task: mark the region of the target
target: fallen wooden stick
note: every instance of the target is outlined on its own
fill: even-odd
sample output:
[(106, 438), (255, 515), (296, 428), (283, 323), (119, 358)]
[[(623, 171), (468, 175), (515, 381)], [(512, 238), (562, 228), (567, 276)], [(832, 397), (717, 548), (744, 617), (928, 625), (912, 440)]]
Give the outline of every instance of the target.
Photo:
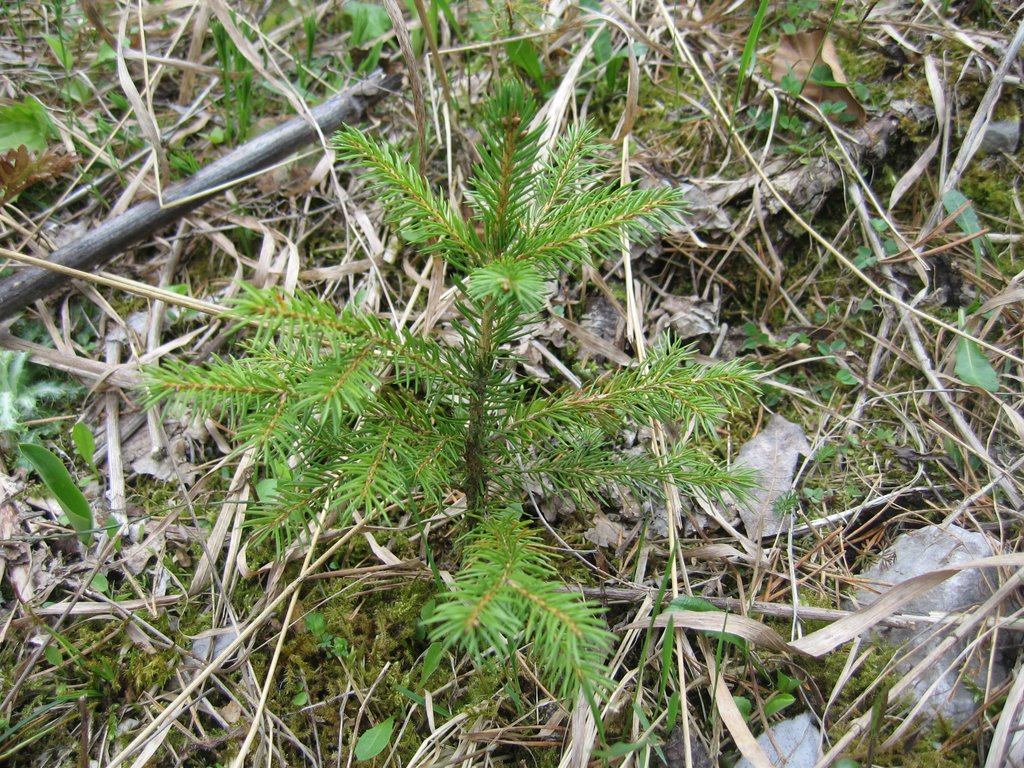
[[(49, 258), (50, 263), (85, 271), (94, 270), (129, 247), (178, 219), (237, 183), (270, 167), (316, 139), (319, 134), (306, 117), (299, 116), (289, 120), (203, 168), (188, 179), (167, 189), (163, 195), (163, 206), (156, 198), (141, 202), (122, 214), (109, 219), (80, 238), (54, 251)], [(359, 117), (365, 109), (399, 86), (400, 77), (377, 73), (311, 109), (309, 114), (323, 134), (331, 134), (343, 124)], [(51, 293), (67, 280), (67, 276), (51, 269), (31, 267), (20, 269), (0, 282), (0, 320), (9, 317), (34, 301)]]

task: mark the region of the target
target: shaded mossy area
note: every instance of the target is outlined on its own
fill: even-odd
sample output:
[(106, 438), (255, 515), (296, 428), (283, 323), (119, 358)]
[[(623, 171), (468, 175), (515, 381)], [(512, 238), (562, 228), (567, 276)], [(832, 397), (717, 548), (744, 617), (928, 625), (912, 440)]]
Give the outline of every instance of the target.
[[(303, 595), (282, 650), (277, 680), (267, 705), (301, 744), (319, 746), (318, 753), (327, 764), (348, 759), (360, 736), (372, 727), (394, 716), (395, 733), (386, 751), (365, 765), (374, 765), (388, 759), (406, 764), (430, 733), (425, 710), (425, 694), (429, 692), (435, 720), (441, 722), (462, 714), (486, 724), (510, 724), (523, 714), (534, 694), (529, 678), (489, 658), (473, 666), (445, 651), (437, 667), (428, 674), (423, 662), (431, 645), (424, 620), (433, 610), (437, 589), (429, 578), (411, 578), (386, 586), (375, 585), (367, 592), (360, 591), (361, 581), (348, 579), (314, 581)], [(276, 634), (260, 644), (250, 658), (257, 680), (264, 680)], [(558, 762), (557, 750), (532, 751), (530, 760), (544, 764), (544, 755), (550, 752), (552, 766)], [(301, 760), (301, 751), (283, 742), (283, 754), (290, 759)]]
[[(357, 582), (316, 581), (305, 591), (282, 649), (281, 662), (270, 706), (303, 744), (321, 743), (326, 760), (338, 759), (337, 750), (340, 743), (344, 760), (359, 734), (352, 731), (367, 692), (373, 689), (373, 698), (362, 712), (361, 731), (394, 715), (398, 721), (414, 705), (399, 689), (417, 690), (422, 656), (429, 645), (420, 616), (435, 592), (432, 583), (416, 580), (360, 594)], [(416, 728), (407, 729), (396, 748), (407, 759), (419, 744)], [(264, 680), (271, 654), (262, 652), (251, 657), (256, 678)]]
[[(424, 689), (443, 688), (435, 695), (435, 706), (450, 714), (466, 711), (494, 717), (503, 700), (494, 694), (505, 686), (509, 672), (486, 664), (474, 671), (463, 669), (457, 685), (448, 685), (452, 661), (446, 656), (437, 672), (421, 686), (422, 656), (428, 645), (420, 617), (436, 592), (432, 583), (414, 579), (390, 588), (360, 594), (351, 580), (317, 580), (305, 592), (286, 638), (268, 706), (290, 735), (281, 739), (281, 753), (291, 765), (303, 762), (301, 744), (310, 749), (318, 743), (326, 760), (346, 759), (361, 732), (393, 715), (400, 722), (411, 713), (409, 725), (393, 746), (404, 763), (419, 746), (426, 732), (423, 711), (402, 689), (422, 696)], [(154, 650), (136, 644), (126, 622), (104, 619), (74, 622), (62, 633), (60, 646), (88, 651), (53, 667), (47, 660), (40, 661), (40, 671), (24, 687), (23, 703), (10, 723), (23, 727), (1, 746), (8, 749), (23, 745), (4, 760), (12, 766), (35, 764), (39, 738), (75, 745), (82, 711), (94, 718), (117, 712), (108, 723), (92, 722), (92, 728), (105, 728), (116, 747), (127, 745), (117, 726), (123, 721), (136, 721), (152, 700), (174, 686), (174, 677), (195, 675), (200, 667), (187, 663), (194, 635), (210, 629), (209, 613), (197, 602), (167, 611), (154, 624), (179, 647)], [(205, 698), (208, 707), (196, 712), (206, 737), (199, 739), (173, 728), (166, 741), (186, 766), (206, 766), (230, 760), (244, 734), (244, 725), (232, 711), (231, 696), (246, 690), (242, 671), (236, 668), (217, 673), (224, 686), (211, 686)], [(281, 624), (279, 619), (256, 637), (246, 659), (258, 684), (264, 683)], [(256, 579), (235, 591), (238, 606), (263, 594), (263, 586)], [(19, 660), (13, 656), (14, 643), (6, 643), (0, 659), (1, 668), (15, 670)], [(327, 635), (313, 631), (306, 619), (313, 614), (320, 616)], [(31, 722), (45, 720), (47, 733), (37, 732)], [(59, 678), (58, 695), (54, 696), (53, 677)], [(26, 645), (33, 630), (23, 633)], [(373, 697), (363, 706), (371, 688)]]
[[(131, 631), (130, 620), (112, 615), (101, 615), (75, 620), (56, 630), (28, 620), (20, 620), (7, 627), (7, 642), (0, 651), (0, 669), (4, 670), (4, 688), (10, 686), (16, 677), (27, 671), (18, 705), (0, 725), (0, 763), (7, 765), (38, 765), (40, 756), (52, 753), (53, 764), (62, 764), (73, 744), (78, 744), (82, 727), (114, 737), (124, 714), (171, 686), (182, 659), (177, 649), (135, 643), (140, 633)], [(165, 612), (156, 617), (146, 617), (155, 631), (166, 636), (173, 636), (170, 613)], [(45, 637), (50, 641), (45, 653), (28, 669), (32, 654)]]

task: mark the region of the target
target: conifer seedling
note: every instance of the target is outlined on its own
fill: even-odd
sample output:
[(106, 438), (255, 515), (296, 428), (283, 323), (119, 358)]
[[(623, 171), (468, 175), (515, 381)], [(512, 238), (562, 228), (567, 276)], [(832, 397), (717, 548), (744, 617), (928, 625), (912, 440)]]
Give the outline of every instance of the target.
[[(686, 348), (662, 344), (641, 364), (612, 371), (581, 387), (548, 391), (518, 371), (513, 346), (544, 314), (549, 280), (621, 248), (624, 239), (647, 239), (678, 217), (683, 203), (677, 191), (620, 186), (605, 179), (595, 130), (573, 127), (544, 157), (538, 131), (529, 128), (536, 106), (522, 85), (502, 86), (482, 113), (480, 156), (466, 194), (466, 217), (439, 194), (399, 150), (352, 127), (339, 132), (334, 141), (342, 160), (357, 164), (392, 225), (412, 248), (443, 258), (457, 294), (454, 344), (440, 334), (416, 335), (352, 306), (339, 309), (316, 296), (246, 288), (229, 313), (240, 330), (240, 354), (199, 365), (172, 362), (150, 371), (146, 392), (150, 405), (165, 400), (221, 417), (234, 429), (240, 445), (258, 450), (267, 466), (292, 466), (291, 476), (253, 515), (251, 524), (283, 545), (304, 532), (318, 511), (329, 505), (343, 526), (356, 514), (383, 526), (398, 513), (425, 517), (465, 500), (465, 533), (454, 590), (444, 593), (432, 618), (434, 639), (461, 646), (477, 660), (491, 652), (504, 659), (525, 648), (551, 691), (568, 698), (582, 689), (589, 697), (607, 683), (605, 661), (613, 642), (599, 607), (564, 589), (555, 569), (554, 555), (522, 510), (527, 483), (537, 483), (578, 500), (597, 499), (614, 483), (658, 493), (666, 482), (715, 497), (742, 490), (747, 479), (724, 468), (697, 446), (756, 386), (753, 370), (739, 363), (694, 364)], [(689, 437), (663, 456), (614, 452), (614, 442), (625, 426), (672, 421)]]

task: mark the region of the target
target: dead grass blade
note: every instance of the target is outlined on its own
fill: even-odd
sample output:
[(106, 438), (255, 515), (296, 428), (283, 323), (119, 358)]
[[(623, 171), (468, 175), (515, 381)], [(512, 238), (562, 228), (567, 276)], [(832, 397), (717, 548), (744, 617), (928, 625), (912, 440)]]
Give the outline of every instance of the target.
[[(134, 284), (126, 279), (90, 276), (88, 272), (116, 255), (123, 249), (183, 216), (219, 192), (265, 172), (277, 162), (282, 161), (315, 137), (334, 130), (347, 120), (352, 119), (385, 93), (393, 79), (377, 72), (365, 81), (310, 110), (311, 127), (304, 117), (293, 119), (255, 138), (233, 152), (211, 163), (185, 181), (169, 189), (164, 197), (165, 206), (154, 200), (142, 201), (121, 216), (114, 216), (82, 237), (53, 253), (48, 261), (7, 249), (0, 250), (0, 256), (42, 268), (21, 271), (0, 281), (0, 319), (8, 317), (33, 301), (52, 292), (60, 284), (59, 273), (118, 288), (114, 280), (122, 280), (125, 286)], [(183, 297), (152, 288), (122, 289), (179, 305)], [(204, 311), (198, 302), (193, 308)]]
[(382, 0), (385, 8), (392, 22), (393, 30), (405, 63), (413, 98), (414, 115), (417, 140), (416, 154), (421, 175), (426, 175), (426, 127), (428, 123), (422, 84), (416, 58), (413, 52), (410, 36), (405, 22), (403, 8), (394, 0)]
[[(947, 637), (900, 679), (889, 691), (889, 698), (894, 699), (910, 688), (924, 670), (935, 663), (938, 658), (960, 638), (971, 632), (976, 625), (987, 617), (1019, 587), (1021, 576), (1019, 571), (1012, 578), (1007, 580), (983, 605), (978, 608), (968, 620), (959, 622), (953, 629), (951, 636)], [(872, 713), (870, 710), (851, 723), (849, 728), (817, 764), (816, 768), (823, 768), (831, 764), (849, 748), (851, 744), (871, 727)], [(913, 719), (901, 719), (896, 731), (902, 733)], [(894, 741), (891, 735), (881, 749), (892, 748)], [(958, 570), (972, 566), (972, 563), (964, 563)], [(1017, 725), (1015, 720), (1009, 724), (1011, 728)], [(978, 562), (987, 562), (995, 558), (989, 558)], [(1019, 561), (1019, 556), (1012, 556), (1015, 561)]]
[(853, 639), (877, 624), (883, 619), (899, 611), (902, 606), (957, 573), (972, 568), (1019, 568), (1024, 566), (1024, 554), (1009, 554), (970, 561), (954, 567), (938, 569), (903, 582), (890, 589), (871, 605), (826, 627), (787, 644), (791, 650), (817, 657), (830, 653), (841, 645)]
[(242, 454), (229, 487), (227, 497), (207, 538), (203, 545), (203, 553), (188, 590), (190, 596), (197, 596), (206, 586), (212, 577), (217, 561), (221, 554), (229, 529), (235, 530), (238, 535), (232, 537), (230, 548), (225, 557), (225, 569), (220, 581), (221, 585), (227, 586), (232, 584), (236, 558), (240, 543), (241, 525), (249, 499), (251, 486), (250, 479), (255, 462), (254, 451), (248, 450)]
[[(924, 375), (956, 428), (958, 434), (974, 454), (983, 460), (1015, 509), (1024, 509), (1024, 502), (1012, 478), (1008, 476), (1004, 468), (991, 455), (989, 451), (974, 432), (962, 411), (954, 401), (938, 376), (918, 328), (909, 316), (904, 316), (901, 330), (907, 337), (919, 371)], [(863, 223), (867, 224), (865, 231), (877, 252), (880, 246), (870, 229), (869, 218), (861, 191), (861, 186), (850, 185), (850, 194)], [(880, 269), (890, 285), (890, 291), (894, 294), (902, 293), (902, 289), (889, 266), (883, 264)], [(958, 329), (957, 336), (982, 347), (981, 341), (966, 331)], [(897, 308), (902, 314), (904, 307), (902, 303)], [(1000, 355), (1007, 354), (996, 348)]]
[(889, 208), (894, 209), (903, 196), (914, 186), (926, 170), (937, 153), (943, 141), (943, 136), (946, 130), (946, 102), (934, 57), (925, 55), (924, 60), (925, 73), (935, 111), (938, 134), (909, 168), (897, 181), (893, 188), (889, 198)]
[[(635, 621), (625, 625), (624, 629), (633, 630), (642, 629), (650, 626), (664, 628), (670, 625), (678, 629), (687, 629), (705, 632), (725, 632), (733, 634), (759, 646), (782, 653), (795, 653), (819, 658), (861, 635), (879, 623), (892, 623), (895, 616), (904, 605), (961, 571), (973, 568), (1014, 568), (1024, 566), (1024, 554), (1009, 554), (975, 560), (945, 569), (939, 569), (903, 582), (890, 589), (871, 605), (852, 613), (836, 612), (821, 612), (811, 615), (800, 612), (801, 617), (823, 619), (840, 617), (828, 626), (794, 641), (786, 641), (773, 629), (755, 620), (732, 613), (673, 610), (666, 611), (652, 619)], [(792, 607), (775, 606), (780, 610), (769, 610), (769, 606), (761, 606), (758, 611), (781, 615), (792, 614)], [(905, 623), (905, 619), (898, 619), (896, 625)]]
[(1009, 765), (1008, 756), (1012, 741), (1017, 737), (1016, 731), (1019, 727), (1024, 710), (1024, 675), (1016, 674), (1012, 685), (1003, 705), (989, 749), (984, 768), (1002, 768)]
[[(788, 202), (735, 129), (733, 122), (717, 95), (704, 76), (699, 65), (685, 41), (679, 35), (671, 21), (671, 16), (664, 4), (659, 0), (659, 8), (666, 19), (679, 55), (692, 68), (714, 108), (716, 114), (723, 123), (733, 127), (732, 139), (763, 184), (777, 202), (780, 210), (785, 211), (792, 221), (826, 252), (864, 283), (879, 297), (931, 325), (941, 328), (959, 338), (969, 338), (981, 347), (1024, 366), (1024, 358), (1004, 350), (981, 339), (976, 339), (957, 327), (908, 303), (898, 295), (881, 285), (826, 239), (802, 216)], [(848, 162), (849, 171), (856, 173), (855, 165)], [(845, 152), (841, 143), (837, 143), (838, 148)]]
[(713, 670), (713, 693), (716, 708), (742, 755), (756, 768), (773, 768), (773, 764), (758, 743), (736, 705), (731, 692), (726, 685), (723, 676), (716, 668), (713, 660), (710, 656), (706, 656), (706, 661), (709, 670)]
[(164, 709), (123, 748), (108, 762), (108, 768), (117, 768), (147, 744), (161, 730), (170, 727), (175, 719), (180, 716), (191, 703), (193, 694), (211, 675), (234, 655), (249, 639), (259, 629), (273, 616), (284, 601), (290, 599), (311, 575), (321, 570), (369, 521), (364, 521), (353, 526), (318, 558), (310, 563), (267, 604), (258, 615), (251, 619), (246, 626), (240, 627), (236, 638), (229, 644), (198, 674), (192, 679)]
[(743, 616), (722, 612), (702, 612), (672, 609), (662, 613), (649, 622), (634, 622), (625, 626), (629, 629), (638, 629), (648, 626), (664, 628), (670, 625), (677, 629), (687, 629), (705, 632), (728, 633), (742, 638), (753, 644), (781, 653), (793, 652), (793, 645), (785, 641), (777, 632), (766, 625)]
[[(125, 55), (124, 42), (128, 39), (127, 26), (130, 11), (126, 7), (122, 12), (119, 25), (117, 45), (117, 73), (122, 90), (133, 111), (140, 130), (147, 140), (157, 166), (156, 186), (157, 198), (162, 202), (163, 183), (170, 178), (169, 166), (163, 146), (163, 142), (152, 109), (147, 107), (141, 96), (127, 67)], [(142, 58), (143, 70), (147, 80), (144, 88), (149, 95), (152, 84), (148, 78), (148, 59)], [(145, 25), (140, 20), (139, 33), (144, 34)], [(146, 50), (144, 35), (142, 40), (142, 51)]]
[[(0, 248), (0, 255), (13, 261), (81, 280), (86, 282), (113, 288), (146, 298), (157, 300), (187, 309), (191, 309), (213, 316), (221, 314), (225, 309), (214, 304), (151, 286), (131, 279), (105, 273), (88, 272), (55, 262)], [(17, 311), (21, 306), (6, 305), (3, 311), (9, 306), (11, 312)], [(0, 284), (0, 292), (8, 286)], [(19, 295), (14, 300), (19, 302), (23, 296)]]
[[(191, 64), (196, 65), (200, 62), (211, 15), (210, 5), (202, 2), (196, 10), (192, 19), (191, 31), (186, 59)], [(192, 101), (197, 73), (194, 68), (188, 68), (183, 71), (178, 91), (178, 104), (185, 105)]]

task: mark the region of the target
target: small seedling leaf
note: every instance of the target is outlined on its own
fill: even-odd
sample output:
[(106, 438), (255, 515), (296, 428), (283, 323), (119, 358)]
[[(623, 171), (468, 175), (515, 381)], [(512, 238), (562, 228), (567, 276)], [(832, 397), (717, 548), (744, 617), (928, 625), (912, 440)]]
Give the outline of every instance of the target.
[(63, 660), (63, 655), (59, 647), (55, 645), (47, 645), (43, 652), (45, 659), (53, 666), (59, 666)]
[(359, 0), (351, 0), (345, 3), (343, 13), (351, 19), (352, 29), (350, 44), (359, 48), (369, 41), (374, 40), (389, 32), (392, 28), (392, 22), (385, 8), (373, 3), (363, 2)]
[(515, 40), (506, 44), (506, 52), (509, 60), (531, 78), (538, 87), (544, 88), (546, 84), (542, 65), (536, 49), (530, 40)]
[(689, 595), (680, 595), (671, 601), (668, 607), (670, 609), (684, 610), (700, 612), (712, 612), (721, 610), (709, 602), (701, 598)]
[(42, 35), (49, 46), (54, 56), (61, 65), (66, 71), (70, 71), (74, 65), (74, 58), (73, 54), (68, 48), (63, 38), (55, 35)]
[(255, 488), (257, 497), (261, 502), (268, 503), (273, 502), (278, 492), (278, 482), (276, 478), (265, 478), (255, 483)]
[(17, 149), (24, 144), (29, 151), (42, 152), (47, 148), (47, 141), (52, 129), (46, 110), (42, 103), (30, 95), (20, 102), (0, 107), (0, 151)]
[(840, 383), (849, 386), (853, 386), (859, 384), (859, 380), (852, 372), (845, 368), (841, 368), (836, 372), (835, 377)]
[(791, 677), (780, 671), (776, 671), (776, 687), (779, 692), (784, 693), (792, 693), (803, 683), (800, 679)]
[(327, 634), (327, 624), (323, 614), (316, 612), (312, 612), (306, 615), (305, 620), (306, 628), (315, 636), (319, 639)]
[(424, 687), (430, 677), (437, 668), (445, 650), (445, 645), (439, 642), (433, 642), (425, 654), (419, 688)]
[(956, 217), (956, 222), (961, 231), (966, 235), (978, 235), (971, 240), (971, 245), (975, 255), (976, 269), (979, 274), (981, 270), (981, 262), (986, 252), (991, 248), (991, 244), (987, 236), (981, 234), (983, 230), (976, 212), (970, 200), (957, 189), (952, 189), (943, 194), (943, 205), (947, 212), (951, 214), (958, 210), (962, 209)]
[(91, 580), (90, 585), (93, 589), (103, 594), (109, 594), (110, 585), (106, 576), (101, 573), (96, 573)]
[(386, 720), (364, 732), (358, 739), (355, 749), (356, 758), (361, 761), (369, 760), (378, 755), (388, 745), (394, 726), (394, 715)]
[(744, 83), (752, 71), (752, 64), (756, 59), (756, 53), (766, 15), (769, 8), (769, 0), (759, 0), (758, 8), (756, 12), (742, 52), (736, 91), (734, 97), (734, 110), (736, 109), (740, 101)]
[(595, 752), (595, 755), (606, 760), (631, 754), (647, 746), (647, 741), (640, 741), (636, 742), (622, 742), (611, 745), (606, 749)]
[(79, 455), (88, 466), (95, 471), (94, 457), (95, 455), (95, 439), (89, 427), (83, 422), (80, 421), (75, 423), (72, 429), (72, 440)]
[(680, 704), (680, 697), (678, 691), (674, 691), (670, 697), (666, 711), (666, 717), (665, 722), (668, 729), (671, 730), (677, 721), (681, 707)]
[(791, 694), (775, 693), (765, 704), (764, 709), (766, 718), (779, 712), (793, 704), (797, 700)]
[(744, 721), (749, 721), (750, 716), (752, 709), (752, 704), (748, 698), (739, 696), (733, 696), (734, 702)]
[(660, 692), (663, 694), (667, 687), (669, 677), (673, 668), (671, 661), (671, 657), (674, 650), (674, 643), (672, 640), (674, 636), (672, 619), (670, 617), (665, 630), (665, 638), (662, 645), (662, 651), (660, 685)]
[[(679, 595), (668, 606), (669, 610), (673, 609), (700, 612), (712, 612), (725, 613), (706, 600), (691, 595)], [(745, 654), (748, 650), (748, 643), (743, 637), (727, 632), (705, 631), (708, 636), (734, 645)]]
[(87, 545), (92, 543), (93, 515), (89, 503), (71, 477), (62, 461), (54, 454), (44, 447), (36, 444), (22, 443), (18, 446), (22, 454), (38, 473), (48, 489), (56, 498), (83, 543)]
[(967, 384), (980, 387), (990, 392), (998, 392), (999, 384), (998, 375), (978, 344), (970, 338), (960, 338), (957, 347), (955, 369), (957, 376)]
[[(396, 684), (394, 687), (397, 692), (406, 697), (411, 701), (419, 706), (426, 708), (428, 704), (427, 698), (404, 687)], [(446, 719), (450, 719), (453, 715), (446, 709), (430, 700), (429, 705), (431, 706), (436, 717), (440, 717)]]

